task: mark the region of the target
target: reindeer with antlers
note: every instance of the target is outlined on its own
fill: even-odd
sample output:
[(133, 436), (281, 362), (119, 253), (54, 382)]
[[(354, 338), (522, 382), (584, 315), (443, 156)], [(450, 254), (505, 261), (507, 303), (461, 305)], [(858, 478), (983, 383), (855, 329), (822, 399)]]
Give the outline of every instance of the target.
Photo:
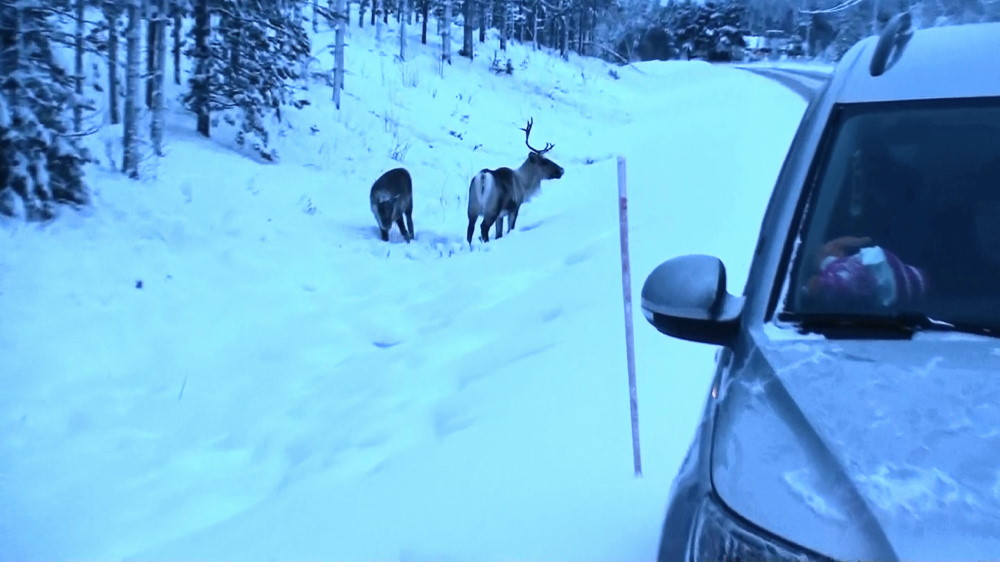
[(503, 216), (508, 218), (508, 233), (514, 228), (520, 206), (538, 193), (542, 180), (561, 178), (565, 172), (563, 168), (545, 156), (555, 145), (547, 142), (544, 149), (538, 150), (530, 145), (530, 134), (534, 120), (530, 118), (525, 128), (520, 129), (525, 132), (525, 143), (530, 151), (525, 161), (516, 170), (506, 167), (491, 170), (483, 168), (471, 181), (469, 191), (467, 240), (471, 247), (475, 223), (479, 217), (484, 217), (481, 226), (481, 241), (489, 242), (489, 230), (495, 221), (497, 239), (501, 238), (503, 233)]

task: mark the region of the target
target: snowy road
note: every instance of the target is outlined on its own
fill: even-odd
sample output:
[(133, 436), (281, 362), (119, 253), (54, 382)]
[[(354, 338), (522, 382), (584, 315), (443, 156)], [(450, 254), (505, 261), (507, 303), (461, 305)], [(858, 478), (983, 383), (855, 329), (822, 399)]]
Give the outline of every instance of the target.
[(829, 80), (829, 73), (822, 71), (801, 69), (797, 68), (775, 67), (745, 66), (738, 66), (740, 68), (774, 80), (790, 89), (807, 101), (811, 100), (814, 94), (820, 90)]

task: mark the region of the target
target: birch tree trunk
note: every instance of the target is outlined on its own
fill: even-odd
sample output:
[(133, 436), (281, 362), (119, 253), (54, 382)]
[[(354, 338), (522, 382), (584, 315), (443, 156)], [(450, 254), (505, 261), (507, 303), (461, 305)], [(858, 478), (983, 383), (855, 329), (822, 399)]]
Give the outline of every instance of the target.
[(157, 0), (144, 0), (144, 8), (143, 12), (146, 22), (146, 57), (145, 90), (145, 104), (148, 109), (153, 109), (153, 92), (155, 85), (155, 77), (157, 70), (156, 49), (157, 41), (156, 35), (158, 31), (156, 21), (158, 17), (156, 13), (156, 4)]
[(443, 26), (442, 39), (442, 62), (449, 65), (452, 63), (451, 56), (451, 39), (452, 17), (452, 0), (444, 0), (444, 9), (442, 25)]
[(576, 49), (579, 55), (584, 55), (584, 43), (585, 39), (584, 35), (585, 23), (585, 5), (580, 6), (577, 16), (576, 39)]
[(75, 132), (82, 132), (82, 127), (83, 109), (82, 105), (84, 74), (85, 23), (85, 4), (84, 0), (76, 0), (75, 28), (74, 79), (74, 91), (78, 99), (76, 101), (73, 108), (73, 124)]
[(535, 51), (539, 51), (539, 41), (538, 37), (539, 27), (539, 20), (538, 13), (540, 6), (540, 2), (536, 0), (534, 6), (532, 13), (532, 33), (533, 47)]
[(116, 125), (121, 122), (120, 107), (118, 58), (119, 44), (118, 24), (120, 15), (119, 8), (113, 4), (114, 0), (109, 0), (104, 3), (104, 11), (108, 27), (108, 95), (110, 124)]
[(566, 14), (566, 9), (564, 1), (560, 1), (560, 10), (561, 14), (559, 21), (561, 26), (560, 33), (560, 55), (563, 60), (568, 60), (570, 36), (569, 23), (569, 18)]
[(517, 0), (517, 11), (514, 17), (513, 26), (514, 37), (516, 38), (519, 43), (523, 43), (524, 39), (524, 28), (525, 26), (524, 21), (525, 15), (524, 4), (524, 0)]
[(505, 0), (497, 0), (501, 16), (500, 25), (500, 49), (506, 51), (509, 37), (510, 23), (510, 4)]
[(345, 34), (349, 18), (347, 0), (338, 0), (336, 14), (335, 51), (335, 69), (334, 74), (333, 97), (336, 108), (339, 110), (341, 106), (341, 95), (344, 85), (345, 64), (344, 55)]
[(400, 47), (400, 58), (402, 61), (406, 61), (407, 39), (406, 35), (407, 33), (407, 23), (406, 12), (408, 9), (408, 0), (399, 0), (399, 25)]
[(469, 58), (470, 60), (474, 59), (474, 42), (473, 38), (474, 28), (474, 5), (473, 0), (463, 0), (462, 10), (463, 18), (463, 45), (461, 55)]
[(597, 13), (595, 8), (591, 7), (587, 12), (587, 43), (584, 47), (584, 51), (588, 53), (596, 53), (598, 49), (595, 49), (597, 38)]
[(167, 51), (166, 30), (166, 25), (168, 14), (168, 0), (154, 0), (156, 16), (155, 24), (156, 28), (156, 44), (148, 46), (150, 50), (155, 52), (156, 66), (156, 72), (154, 76), (152, 102), (153, 108), (150, 131), (154, 151), (157, 156), (163, 156), (163, 134), (165, 73), (166, 75), (165, 63)]
[(137, 132), (138, 128), (138, 100), (141, 64), (141, 38), (140, 29), (141, 13), (139, 4), (140, 0), (128, 0), (127, 13), (126, 43), (127, 47), (126, 62), (126, 92), (125, 99), (123, 172), (131, 178), (137, 178), (139, 157)]

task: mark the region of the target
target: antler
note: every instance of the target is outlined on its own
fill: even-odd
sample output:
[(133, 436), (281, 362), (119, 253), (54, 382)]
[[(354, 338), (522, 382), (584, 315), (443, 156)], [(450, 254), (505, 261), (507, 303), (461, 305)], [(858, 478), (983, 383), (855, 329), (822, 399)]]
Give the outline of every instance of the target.
[(531, 151), (539, 155), (543, 155), (552, 149), (554, 145), (550, 143), (546, 143), (546, 147), (541, 150), (535, 148), (531, 146), (529, 142), (531, 129), (533, 124), (533, 118), (529, 118), (526, 128), (521, 128), (526, 134), (525, 144)]

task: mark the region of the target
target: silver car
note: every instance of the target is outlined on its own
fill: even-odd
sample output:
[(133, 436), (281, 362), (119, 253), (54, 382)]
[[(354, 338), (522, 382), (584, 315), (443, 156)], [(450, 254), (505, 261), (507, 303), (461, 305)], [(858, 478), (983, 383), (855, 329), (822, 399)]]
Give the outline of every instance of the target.
[(1000, 22), (913, 30), (906, 12), (890, 19), (881, 35), (860, 41), (842, 58), (825, 88), (811, 101), (782, 168), (763, 220), (746, 286), (739, 297), (727, 291), (725, 266), (713, 256), (687, 255), (664, 262), (648, 276), (642, 292), (642, 310), (651, 324), (668, 336), (720, 346), (714, 379), (696, 435), (671, 490), (660, 546), (660, 560), (1000, 560), (1000, 278)]

